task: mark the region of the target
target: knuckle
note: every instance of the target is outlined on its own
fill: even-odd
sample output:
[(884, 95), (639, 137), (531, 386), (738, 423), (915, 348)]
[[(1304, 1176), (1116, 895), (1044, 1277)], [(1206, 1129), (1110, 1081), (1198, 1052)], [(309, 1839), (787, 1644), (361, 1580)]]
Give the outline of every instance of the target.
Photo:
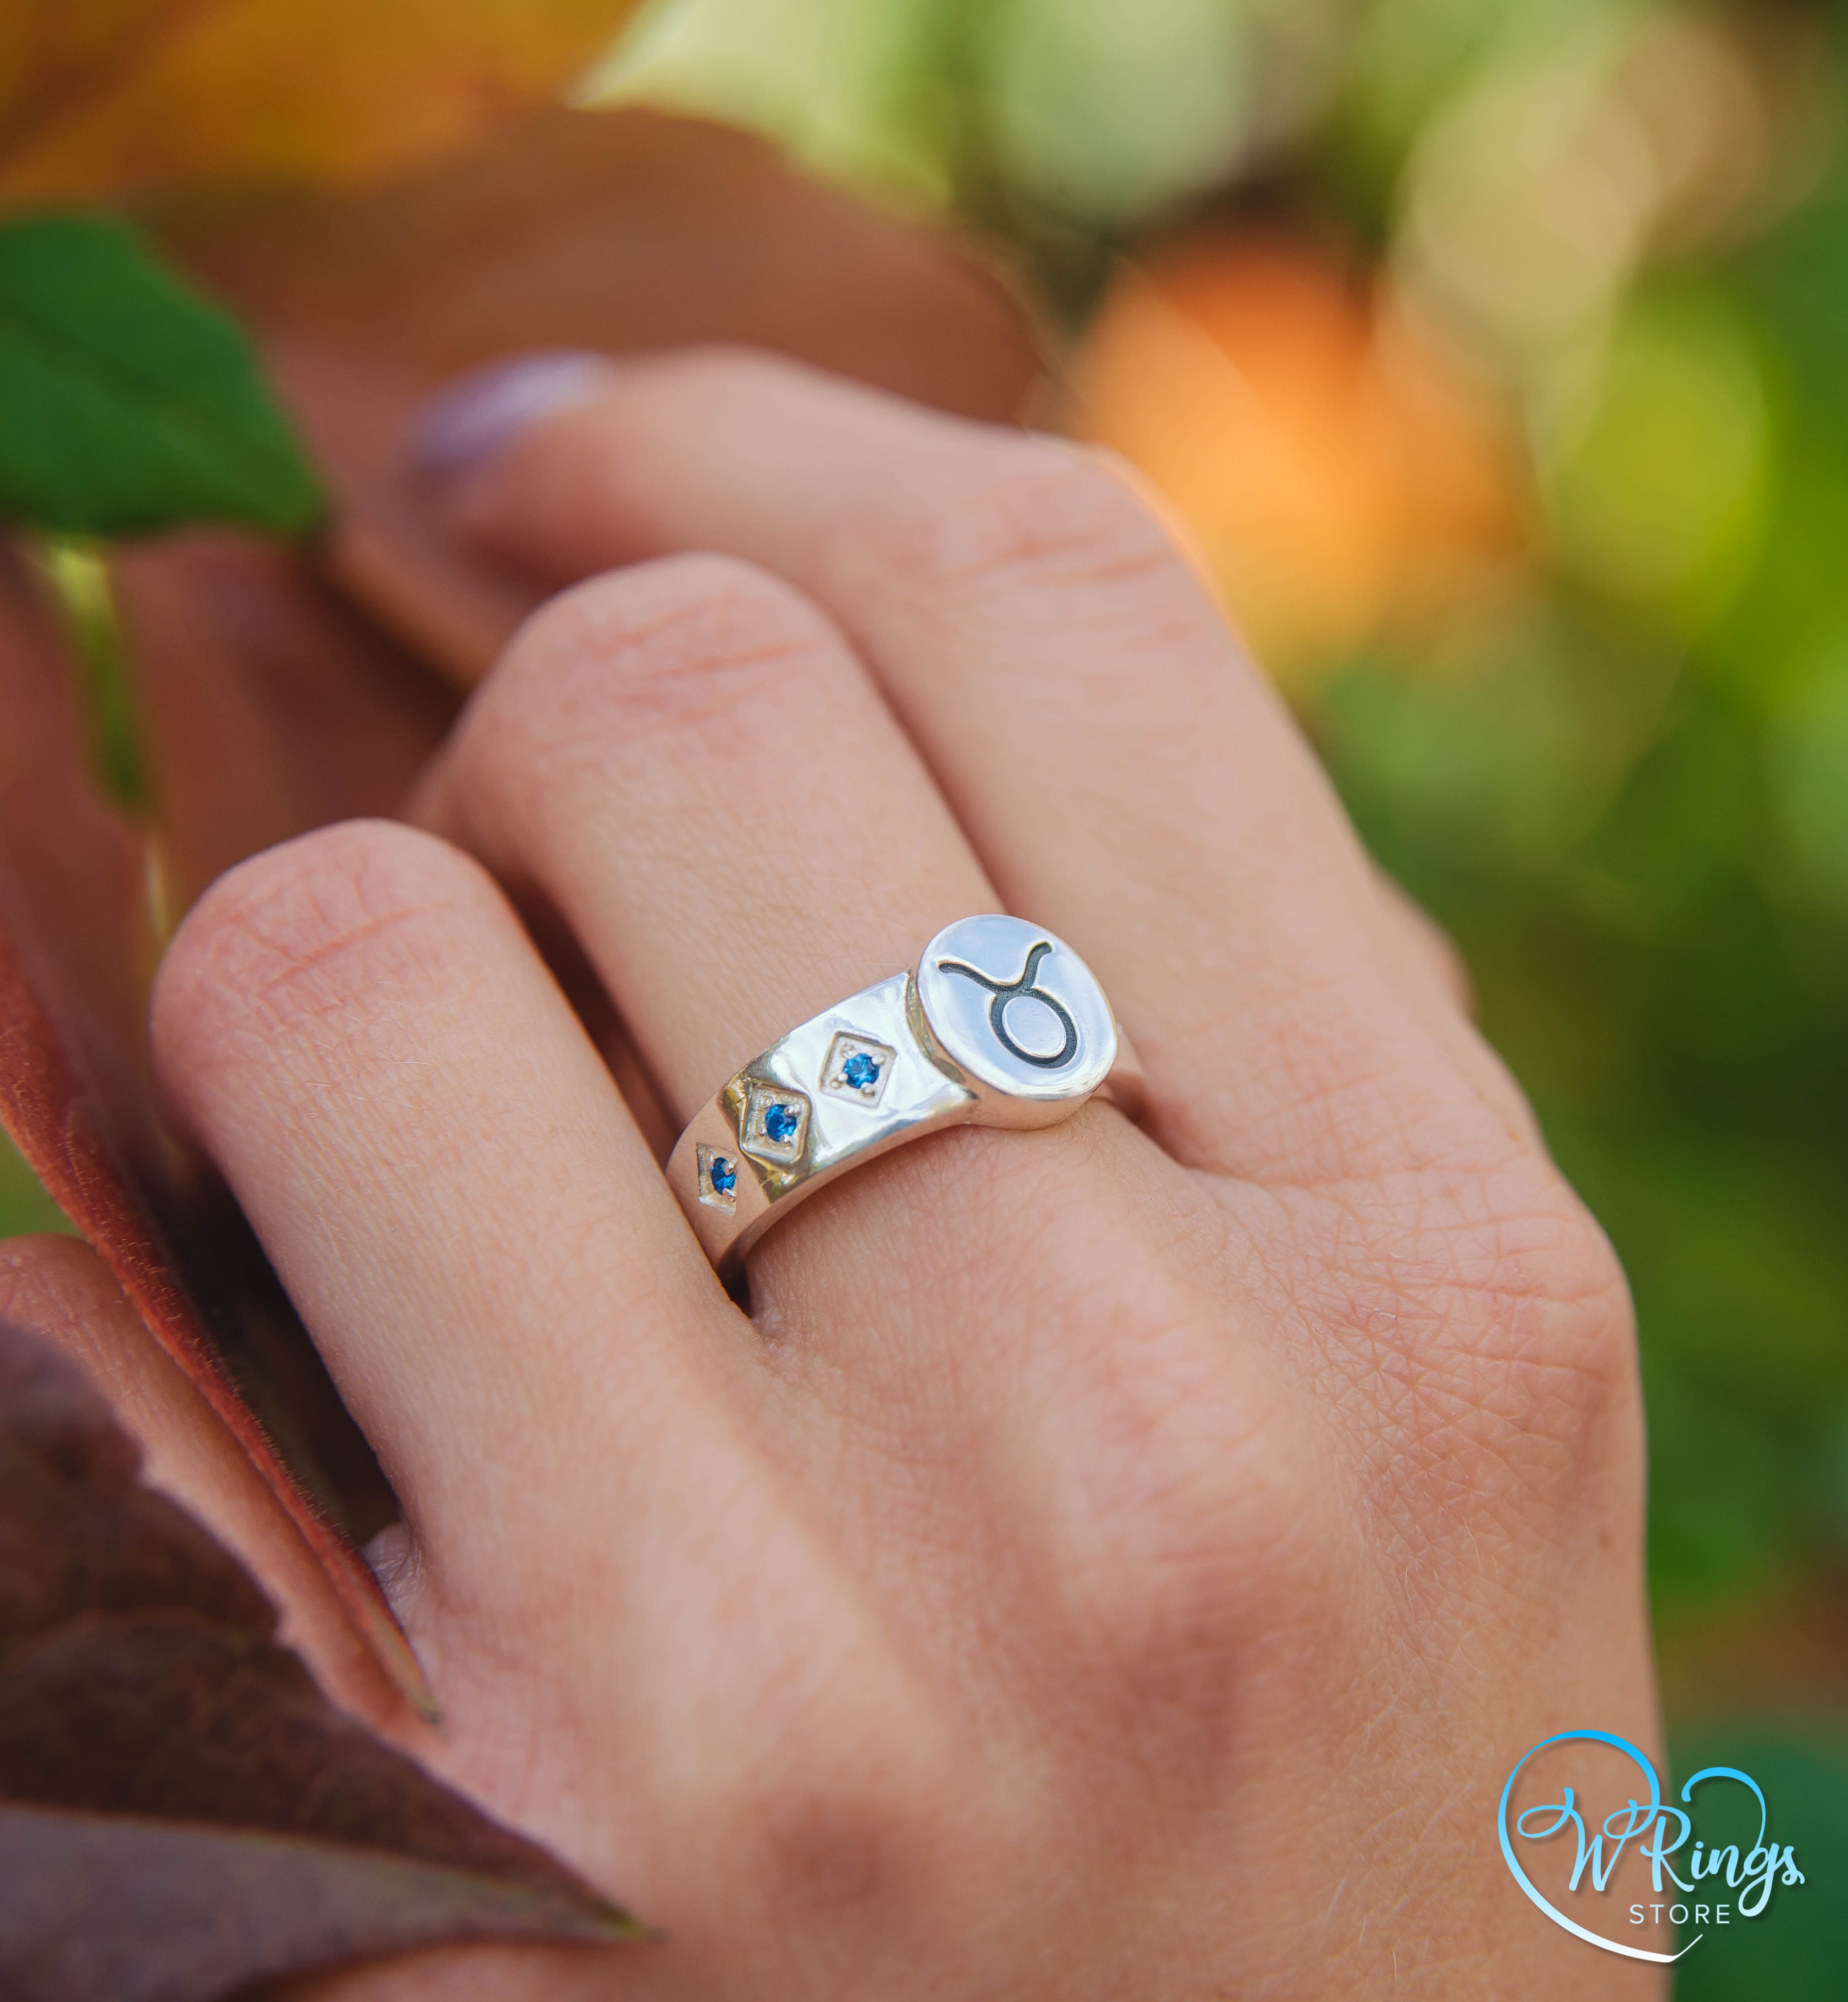
[(843, 1617), (824, 1599), (809, 1603), (834, 1644), (826, 1657), (779, 1662), (774, 1647), (762, 1657), (757, 1718), (727, 1736), (724, 1766), (711, 1767), (707, 1812), (738, 1845), (737, 1871), (778, 1907), (834, 1911), (880, 1901), (917, 1867), (916, 1833), (936, 1822), (961, 1760), (955, 1737), (915, 1676), (856, 1612)]
[(1088, 1665), (1125, 1732), (1155, 1741), (1219, 1721), (1260, 1636), (1275, 1637), (1300, 1620), (1302, 1607), (1327, 1603), (1327, 1581), (1344, 1547), (1320, 1448), (1284, 1376), (1255, 1345), (1228, 1340), (1220, 1269), (1204, 1250), (1177, 1260), (1137, 1222), (1122, 1222), (1114, 1246), (1041, 1238), (1031, 1247), (1037, 1314), (1062, 1331), (1046, 1417), (1055, 1449), (1040, 1463), (1041, 1574), (1051, 1581), (1071, 1662)]
[(845, 1760), (838, 1735), (824, 1743), (818, 1732), (813, 1739), (800, 1735), (774, 1763), (748, 1776), (739, 1798), (727, 1805), (755, 1855), (748, 1873), (760, 1884), (767, 1901), (783, 1910), (832, 1913), (879, 1903), (906, 1871), (907, 1829), (928, 1824), (926, 1806), (892, 1754), (893, 1739), (853, 1739), (854, 1758)]
[(1455, 1350), (1487, 1414), (1524, 1434), (1561, 1429), (1575, 1436), (1600, 1412), (1629, 1370), (1634, 1328), (1624, 1276), (1606, 1237), (1561, 1177), (1545, 1164), (1530, 1160), (1508, 1177), (1482, 1190), (1477, 1214), (1449, 1198), (1435, 1225), (1436, 1245), (1426, 1254), (1433, 1265), (1434, 1331), (1447, 1347), (1464, 1332)]
[(462, 949), (459, 930), (498, 903), (498, 895), (477, 865), (445, 842), (397, 823), (368, 821), (320, 829), (242, 863), (219, 880), (190, 914), (169, 950), (155, 985), (152, 1020), (156, 1056), (167, 1076), (183, 1078), (244, 1062), (267, 1062), (279, 1034), (298, 1039), (360, 999), (388, 1014), (405, 989), (465, 973), (470, 957)]
[(1302, 1606), (1323, 1603), (1327, 1575), (1339, 1549), (1338, 1530), (1327, 1519), (1327, 1495), (1313, 1475), (1318, 1457), (1306, 1439), (1284, 1447), (1294, 1427), (1281, 1400), (1252, 1397), (1250, 1383), (1234, 1386), (1223, 1357), (1207, 1366), (1208, 1341), (1199, 1340), (1194, 1366), (1152, 1370), (1128, 1351), (1124, 1361), (1138, 1380), (1110, 1384), (1104, 1406), (1112, 1442), (1092, 1463), (1092, 1497), (1083, 1530), (1064, 1554), (1062, 1592), (1083, 1651), (1097, 1661), (1121, 1697), (1124, 1728), (1152, 1735), (1217, 1718), (1235, 1691), (1255, 1635), (1274, 1639), (1299, 1619)]
[(950, 506), (937, 494), (929, 507), (898, 503), (870, 513), (848, 539), (851, 561), (928, 598), (948, 590), (962, 597), (1034, 588), (1056, 593), (1184, 577), (1184, 563), (1153, 514), (1097, 455), (1055, 439), (1006, 439), (983, 445)]
[(1502, 1167), (1426, 1186), (1410, 1203), (1393, 1241), (1344, 1262), (1351, 1289), (1337, 1310), (1350, 1363), (1367, 1374), (1366, 1408), (1385, 1420), (1396, 1445), (1392, 1466), (1381, 1467), (1384, 1515), (1425, 1542), (1453, 1530), (1474, 1541), (1483, 1532), (1516, 1542), (1534, 1520), (1555, 1522), (1604, 1505), (1641, 1453), (1634, 1319), (1626, 1280), (1606, 1237), (1555, 1169), (1525, 1149)]
[(1609, 1240), (1561, 1179), (1553, 1176), (1554, 1201), (1549, 1207), (1532, 1206), (1522, 1222), (1505, 1233), (1481, 1295), (1497, 1339), (1487, 1344), (1477, 1398), (1488, 1442), (1511, 1478), (1524, 1485), (1577, 1485), (1585, 1470), (1611, 1459), (1613, 1426), (1632, 1402), (1636, 1383), (1635, 1321), (1627, 1282)]
[(722, 729), (773, 687), (821, 661), (837, 640), (820, 612), (792, 587), (751, 565), (721, 556), (699, 554), (671, 557), (593, 580), (560, 595), (529, 619), (472, 706), (455, 754), (465, 769), (531, 765), (535, 759), (606, 759), (613, 745), (629, 751), (661, 734)]

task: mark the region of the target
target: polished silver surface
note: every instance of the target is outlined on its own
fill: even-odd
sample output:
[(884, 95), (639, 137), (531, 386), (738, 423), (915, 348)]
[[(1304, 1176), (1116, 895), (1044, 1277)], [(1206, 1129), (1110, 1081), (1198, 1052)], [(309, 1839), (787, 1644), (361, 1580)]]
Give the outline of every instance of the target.
[(1104, 1083), (1117, 1059), (1118, 1027), (1101, 987), (1081, 958), (1053, 933), (1010, 916), (992, 915), (966, 918), (944, 928), (925, 947), (915, 975), (919, 1004), (936, 1052), (981, 1098), (1007, 1101), (995, 1123), (1029, 1125), (1056, 1122)]
[(712, 1262), (724, 1271), (793, 1203), (849, 1167), (927, 1132), (958, 1123), (1037, 1128), (1069, 1118), (1107, 1081), (1120, 1101), (1136, 1082), (1107, 999), (1083, 961), (1053, 933), (1013, 917), (990, 915), (958, 920), (933, 938), (913, 971), (894, 975), (794, 1028), (726, 1083), (682, 1134), (668, 1163), (668, 1177)]

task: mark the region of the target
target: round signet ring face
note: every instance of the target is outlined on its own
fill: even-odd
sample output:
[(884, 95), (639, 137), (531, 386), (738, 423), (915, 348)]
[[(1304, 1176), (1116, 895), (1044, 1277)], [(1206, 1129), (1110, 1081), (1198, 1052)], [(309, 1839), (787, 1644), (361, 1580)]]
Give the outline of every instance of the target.
[(1118, 1056), (1118, 1036), (1114, 1015), (1100, 983), (1079, 955), (1051, 932), (1009, 916), (989, 915), (963, 919), (943, 929), (924, 950), (915, 975), (919, 1005), (931, 1040), (981, 1095), (1020, 1101), (1020, 1124), (1035, 1124), (1054, 1118), (1102, 1086)]

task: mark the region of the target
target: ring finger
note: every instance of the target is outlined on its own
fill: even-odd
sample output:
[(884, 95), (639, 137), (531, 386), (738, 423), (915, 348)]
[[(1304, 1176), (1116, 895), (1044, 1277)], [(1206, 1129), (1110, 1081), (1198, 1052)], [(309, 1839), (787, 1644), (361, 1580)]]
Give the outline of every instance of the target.
[(420, 797), (420, 818), (479, 855), (518, 895), (555, 910), (593, 963), (677, 1125), (783, 1031), (852, 991), (912, 964), (919, 942), (952, 918), (991, 906), (995, 895), (933, 784), (848, 649), (818, 612), (787, 587), (728, 559), (697, 556), (664, 560), (579, 587), (532, 620), (476, 699)]
[[(814, 607), (787, 585), (728, 558), (693, 556), (652, 563), (578, 587), (532, 621), (472, 705), (419, 802), (429, 824), (479, 855), (519, 898), (563, 921), (608, 989), (675, 1125), (682, 1126), (729, 1077), (799, 1022), (915, 963), (922, 943), (952, 919), (997, 907), (995, 893), (926, 769), (850, 648)], [(793, 1212), (752, 1256), (753, 1298), (760, 1319), (799, 1336), (777, 1352), (790, 1369), (827, 1366), (841, 1340), (855, 1345), (857, 1391), (911, 1407), (921, 1370), (975, 1368), (1008, 1404), (1020, 1388), (995, 1348), (977, 1361), (943, 1355), (956, 1330), (942, 1318), (909, 1313), (949, 1264), (999, 1268), (979, 1247), (1019, 1212), (1020, 1181), (992, 1202), (983, 1169), (1072, 1160), (1077, 1135), (1058, 1129), (1030, 1136), (962, 1132), (865, 1164)], [(1100, 1111), (1110, 1148), (1131, 1139), (1121, 1121)]]

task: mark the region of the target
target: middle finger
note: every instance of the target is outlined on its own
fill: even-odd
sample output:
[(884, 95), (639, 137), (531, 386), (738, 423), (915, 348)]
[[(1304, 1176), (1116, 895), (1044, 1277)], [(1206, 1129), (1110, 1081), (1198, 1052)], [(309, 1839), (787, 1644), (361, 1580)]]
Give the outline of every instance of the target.
[[(798, 1023), (916, 962), (921, 945), (952, 919), (999, 908), (995, 892), (929, 773), (858, 659), (819, 611), (786, 584), (730, 560), (702, 556), (651, 563), (577, 587), (534, 618), (476, 697), (421, 800), (422, 811), (525, 898), (563, 920), (608, 989), (673, 1121), (684, 1125), (734, 1073)], [(1087, 1515), (1069, 1490), (1173, 1418), (1149, 1341), (1133, 1386), (1115, 1355), (1120, 1330), (1149, 1312), (1149, 1250), (1159, 1242), (1178, 1271), (1209, 1259), (1224, 1227), (1214, 1203), (1114, 1110), (1100, 1105), (1037, 1132), (957, 1128), (918, 1139), (818, 1190), (751, 1254), (751, 1299), (766, 1362), (793, 1394), (765, 1405), (786, 1464), (834, 1537), (856, 1536), (864, 1561), (887, 1575), (921, 1512), (945, 1512), (961, 1526), (932, 1547), (967, 1552), (995, 1533), (992, 1510), (1021, 1535), (1057, 1540)], [(1245, 1343), (1182, 1359), (1194, 1375), (1229, 1367)], [(1160, 1288), (1176, 1331), (1187, 1327), (1173, 1277)]]
[(552, 907), (571, 929), (612, 996), (676, 1124), (683, 1125), (727, 1078), (799, 1021), (914, 962), (920, 944), (950, 919), (995, 907), (995, 894), (932, 780), (850, 650), (821, 614), (790, 588), (729, 559), (687, 556), (644, 566), (578, 587), (535, 618), (478, 696), (422, 796), (424, 816), (482, 857), (518, 893)]
[(1518, 1093), (1431, 972), (1431, 951), (1387, 902), (1319, 768), (1177, 549), (1122, 483), (1070, 448), (950, 419), (764, 356), (692, 352), (629, 362), (585, 377), (586, 399), (539, 420), (462, 485), (455, 500), (464, 521), (500, 549), (555, 577), (675, 548), (724, 549), (789, 577), (853, 636), (1003, 896), (1079, 946), (1111, 992), (1153, 1086), (1153, 1129), (1179, 1159), (1263, 1180), (1339, 1181), (1362, 1167), (1390, 1176), (1429, 1153), (1424, 1135), (1491, 1108), (1491, 1144), (1532, 1131)]

